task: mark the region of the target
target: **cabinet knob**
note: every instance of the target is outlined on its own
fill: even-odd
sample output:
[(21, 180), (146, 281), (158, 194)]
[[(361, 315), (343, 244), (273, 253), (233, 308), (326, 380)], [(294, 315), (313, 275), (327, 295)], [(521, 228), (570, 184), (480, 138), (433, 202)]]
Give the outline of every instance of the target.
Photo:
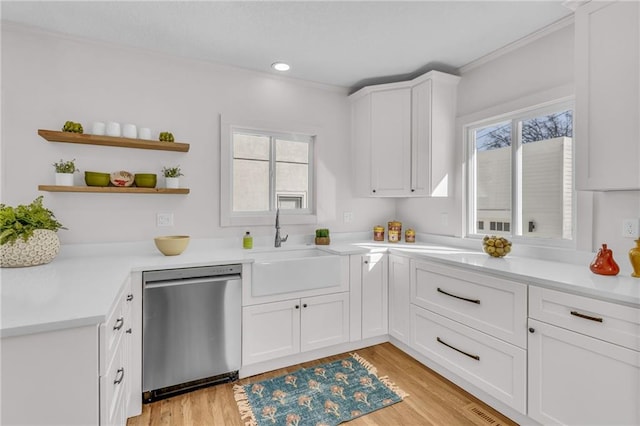
[(531, 327), (528, 329), (530, 333), (534, 333), (535, 331), (536, 330), (532, 327)]
[(411, 192), (415, 192), (415, 188), (414, 190), (412, 187)]
[(295, 309), (299, 309), (300, 308), (299, 305), (295, 305)]
[(374, 189), (371, 191), (374, 193), (376, 193), (376, 190)]
[(132, 329), (130, 328), (126, 330), (126, 333), (131, 334), (132, 334)]
[(308, 306), (305, 302), (305, 304), (303, 304), (303, 308), (306, 308)]
[(368, 260), (364, 260), (364, 264), (368, 264), (370, 262)]

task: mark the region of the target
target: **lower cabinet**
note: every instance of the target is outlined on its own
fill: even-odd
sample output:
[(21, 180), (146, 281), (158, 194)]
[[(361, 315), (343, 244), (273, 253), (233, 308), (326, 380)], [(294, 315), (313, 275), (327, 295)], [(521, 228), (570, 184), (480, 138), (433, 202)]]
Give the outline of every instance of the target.
[(243, 365), (248, 365), (302, 352), (308, 351), (346, 342), (349, 340), (349, 292), (344, 292), (248, 306), (243, 307)]
[(390, 254), (388, 258), (389, 280), (389, 334), (404, 344), (409, 344), (410, 328), (410, 259), (406, 257)]
[[(140, 371), (132, 355), (134, 347), (141, 345), (140, 332), (136, 327), (135, 316), (141, 314), (141, 300), (133, 296), (130, 279), (126, 281), (104, 323), (19, 336), (2, 338), (1, 349), (2, 366), (1, 373), (1, 411), (0, 424), (13, 425), (112, 425), (125, 426), (129, 414), (140, 409), (131, 406), (131, 392), (136, 381), (133, 372)], [(138, 392), (138, 401), (142, 401)]]
[(640, 425), (640, 309), (538, 287), (531, 286), (529, 290), (528, 371), (529, 417), (544, 424), (591, 425)]
[(388, 284), (387, 255), (384, 253), (372, 253), (361, 257), (361, 265), (362, 307), (362, 339), (388, 334)]

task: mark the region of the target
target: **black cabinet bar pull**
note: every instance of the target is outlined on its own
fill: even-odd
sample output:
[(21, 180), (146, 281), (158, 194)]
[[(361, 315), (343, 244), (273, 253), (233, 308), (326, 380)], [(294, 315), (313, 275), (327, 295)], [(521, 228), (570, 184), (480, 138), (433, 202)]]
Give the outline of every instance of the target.
[(124, 321), (123, 317), (121, 317), (117, 319), (115, 324), (112, 329), (116, 331), (121, 329), (124, 323)]
[(437, 336), (437, 341), (442, 344), (456, 351), (465, 355), (478, 361), (480, 360), (480, 357), (477, 355), (473, 355), (452, 346), (448, 344), (438, 337)]
[(114, 384), (119, 384), (123, 381), (125, 372), (124, 369), (125, 368), (119, 368), (117, 371), (116, 375), (116, 379), (114, 380)]
[(585, 319), (602, 323), (604, 318), (591, 316), (584, 314), (580, 313), (576, 311), (571, 311), (570, 314), (581, 318)]
[(451, 297), (466, 301), (471, 303), (480, 304), (480, 300), (478, 299), (471, 299), (455, 295), (447, 292), (438, 287), (437, 290), (439, 292)]

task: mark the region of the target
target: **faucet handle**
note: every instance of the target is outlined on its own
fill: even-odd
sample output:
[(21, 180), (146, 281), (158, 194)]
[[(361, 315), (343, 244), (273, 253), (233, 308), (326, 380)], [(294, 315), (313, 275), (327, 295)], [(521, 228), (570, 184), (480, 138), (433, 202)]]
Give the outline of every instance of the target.
[(286, 242), (288, 238), (288, 233), (285, 237), (281, 238), (281, 242)]

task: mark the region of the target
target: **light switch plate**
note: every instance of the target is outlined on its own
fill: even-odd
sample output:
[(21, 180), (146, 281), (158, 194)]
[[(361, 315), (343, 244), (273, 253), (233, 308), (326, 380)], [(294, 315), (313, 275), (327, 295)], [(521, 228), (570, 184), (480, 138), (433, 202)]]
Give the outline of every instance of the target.
[(622, 227), (622, 236), (629, 238), (639, 238), (640, 219), (635, 218), (633, 219), (624, 219)]
[(173, 213), (169, 212), (160, 212), (162, 213), (157, 213), (157, 220), (156, 225), (159, 227), (169, 227), (174, 225), (174, 222)]

